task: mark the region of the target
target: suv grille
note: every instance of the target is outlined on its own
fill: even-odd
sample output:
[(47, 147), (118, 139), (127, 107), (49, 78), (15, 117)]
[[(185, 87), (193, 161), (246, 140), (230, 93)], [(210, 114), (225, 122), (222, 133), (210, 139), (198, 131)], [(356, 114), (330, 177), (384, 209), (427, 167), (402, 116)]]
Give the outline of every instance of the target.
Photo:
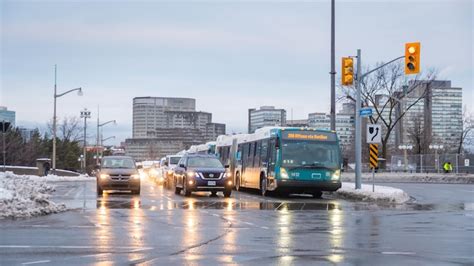
[(201, 177), (205, 179), (220, 179), (222, 177), (223, 173), (200, 173)]
[(111, 180), (118, 181), (128, 181), (130, 178), (130, 176), (128, 175), (110, 175)]

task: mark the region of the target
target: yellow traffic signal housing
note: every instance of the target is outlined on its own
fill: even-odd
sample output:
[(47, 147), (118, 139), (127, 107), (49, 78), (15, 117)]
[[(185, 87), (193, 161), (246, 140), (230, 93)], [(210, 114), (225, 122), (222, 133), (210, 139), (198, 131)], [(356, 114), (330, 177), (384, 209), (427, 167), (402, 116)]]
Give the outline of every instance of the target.
[(353, 69), (353, 59), (348, 57), (343, 57), (342, 60), (342, 75), (341, 77), (342, 81), (342, 85), (353, 85), (354, 76)]
[(420, 72), (420, 42), (416, 42), (414, 43), (406, 43), (405, 46), (405, 74), (416, 74)]

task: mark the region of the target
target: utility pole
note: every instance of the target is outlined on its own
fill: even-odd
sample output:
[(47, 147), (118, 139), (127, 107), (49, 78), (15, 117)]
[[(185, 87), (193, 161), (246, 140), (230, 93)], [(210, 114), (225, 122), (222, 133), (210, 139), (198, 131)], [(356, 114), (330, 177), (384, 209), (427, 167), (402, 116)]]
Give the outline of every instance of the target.
[(362, 79), (361, 66), (361, 51), (359, 48), (357, 51), (357, 59), (356, 80), (355, 78), (356, 86), (356, 97), (355, 132), (355, 189), (361, 189), (361, 119), (360, 115), (361, 99), (361, 89), (360, 84)]
[(336, 123), (335, 104), (336, 106), (335, 99), (335, 74), (336, 76), (335, 67), (335, 0), (331, 0), (331, 73), (330, 71), (331, 79), (331, 97), (330, 118), (331, 130), (335, 131), (336, 129)]
[(91, 112), (86, 109), (88, 108), (85, 108), (82, 112), (81, 110), (80, 117), (83, 118), (84, 118), (84, 131), (83, 156), (83, 173), (87, 173), (87, 156), (86, 158), (87, 152), (87, 148), (86, 150), (87, 142), (87, 119), (91, 117)]
[(53, 174), (56, 174), (56, 123), (57, 119), (56, 114), (56, 102), (57, 96), (56, 98), (57, 92), (57, 66), (55, 63), (54, 70), (54, 105), (53, 124), (53, 139), (52, 164), (52, 170)]
[(99, 122), (99, 104), (97, 107), (97, 127), (96, 144), (96, 165), (99, 165), (99, 137), (100, 139), (99, 132), (100, 125)]

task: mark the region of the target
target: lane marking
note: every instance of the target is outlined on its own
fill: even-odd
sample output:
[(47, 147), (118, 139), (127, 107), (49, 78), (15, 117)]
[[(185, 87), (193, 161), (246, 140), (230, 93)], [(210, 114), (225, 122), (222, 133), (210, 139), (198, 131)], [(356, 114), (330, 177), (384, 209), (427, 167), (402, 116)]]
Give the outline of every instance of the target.
[(48, 260), (40, 260), (42, 261), (37, 261), (22, 263), (22, 265), (29, 265), (34, 264), (47, 263), (52, 261)]
[(382, 254), (387, 255), (414, 255), (417, 253), (411, 252), (395, 252), (397, 251), (392, 252), (386, 251), (388, 252), (381, 252)]
[[(0, 245), (0, 248), (26, 248), (30, 249), (39, 248), (51, 248), (70, 249), (95, 249), (101, 246), (56, 246), (40, 245), (36, 246), (16, 245)], [(135, 246), (115, 246), (117, 247), (112, 247), (110, 248), (121, 249), (136, 249), (137, 247)], [(140, 249), (146, 250), (151, 249), (153, 249), (153, 247), (138, 247)]]

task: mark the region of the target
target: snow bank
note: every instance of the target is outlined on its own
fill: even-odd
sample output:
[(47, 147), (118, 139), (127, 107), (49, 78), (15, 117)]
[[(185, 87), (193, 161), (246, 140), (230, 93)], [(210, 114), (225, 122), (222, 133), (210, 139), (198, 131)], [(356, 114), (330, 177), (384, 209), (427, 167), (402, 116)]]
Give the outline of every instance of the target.
[(391, 202), (392, 203), (402, 203), (406, 202), (410, 199), (409, 195), (402, 190), (396, 188), (385, 186), (375, 186), (375, 192), (372, 192), (372, 185), (362, 184), (362, 188), (356, 191), (354, 183), (343, 182), (341, 188), (334, 193), (337, 196), (342, 198), (363, 201)]
[(66, 206), (63, 204), (57, 204), (48, 199), (50, 195), (54, 190), (54, 187), (44, 181), (36, 180), (30, 176), (26, 176), (16, 175), (10, 172), (0, 173), (0, 218), (8, 218), (29, 217), (61, 212), (66, 210)]
[(87, 175), (71, 176), (59, 176), (55, 175), (41, 176), (31, 175), (27, 175), (23, 177), (25, 177), (29, 178), (33, 180), (40, 181), (54, 182), (63, 181), (95, 181), (95, 177), (93, 175), (92, 177)]

